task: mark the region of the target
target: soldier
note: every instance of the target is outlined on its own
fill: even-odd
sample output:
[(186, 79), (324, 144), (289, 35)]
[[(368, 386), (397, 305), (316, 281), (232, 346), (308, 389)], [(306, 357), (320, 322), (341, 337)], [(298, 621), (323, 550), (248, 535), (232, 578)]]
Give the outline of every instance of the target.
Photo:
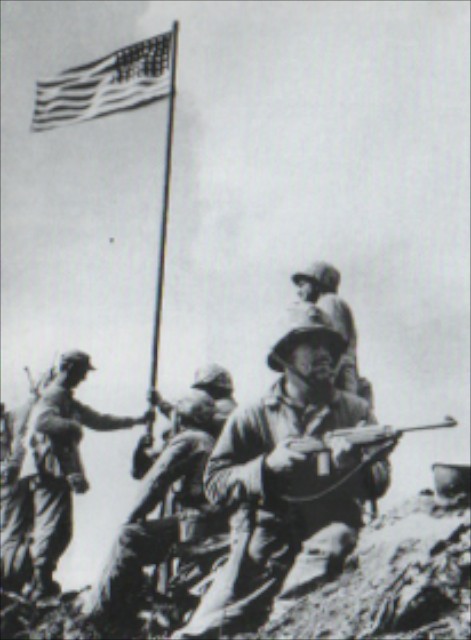
[(80, 351), (70, 351), (61, 356), (57, 376), (43, 391), (33, 407), (28, 422), (27, 447), (19, 475), (18, 490), (20, 496), (16, 512), (12, 514), (2, 540), (2, 567), (13, 565), (8, 556), (15, 548), (15, 539), (24, 528), (23, 523), (19, 522), (28, 512), (32, 520), (33, 535), (29, 549), (33, 570), (33, 577), (28, 593), (34, 601), (58, 595), (61, 587), (51, 579), (59, 559), (69, 545), (72, 535), (72, 504), (71, 491), (84, 492), (88, 486), (82, 470), (78, 447), (83, 425), (98, 431), (108, 431), (129, 428), (139, 424), (145, 424), (152, 417), (152, 412), (147, 412), (140, 417), (117, 417), (98, 413), (77, 401), (73, 396), (74, 389), (86, 378), (89, 371), (94, 370), (88, 355)]
[(7, 411), (2, 402), (1, 439), (1, 505), (0, 522), (1, 542), (0, 558), (2, 583), (4, 587), (17, 592), (32, 576), (32, 567), (29, 549), (32, 530), (32, 507), (24, 498), (21, 486), (18, 481), (26, 450), (25, 442), (27, 438), (28, 424), (32, 409), (43, 391), (55, 376), (55, 370), (51, 368), (41, 375), (35, 384), (31, 378), (29, 371), (26, 367), (30, 384), (30, 394), (24, 403)]
[(384, 494), (389, 484), (389, 463), (379, 454), (362, 462), (362, 453), (343, 438), (338, 438), (331, 452), (332, 482), (329, 490), (319, 491), (318, 459), (304, 449), (315, 437), (321, 440), (325, 431), (376, 422), (365, 400), (336, 389), (333, 383), (334, 368), (345, 348), (345, 340), (333, 327), (328, 316), (312, 305), (304, 305), (294, 310), (290, 328), (275, 345), (268, 357), (268, 366), (283, 374), (267, 395), (252, 406), (236, 410), (228, 420), (208, 462), (205, 478), (206, 494), (214, 505), (242, 505), (231, 519), (232, 545), (228, 562), (222, 567), (189, 623), (172, 637), (176, 640), (192, 638), (213, 637), (216, 630), (228, 631), (243, 620), (258, 624), (262, 623), (275, 597), (274, 616), (293, 604), (293, 598), (309, 589), (319, 580), (340, 570), (345, 558), (354, 548), (362, 522), (362, 500)]
[(338, 366), (336, 384), (338, 388), (356, 394), (358, 393), (357, 343), (357, 334), (353, 314), (349, 306), (337, 293), (341, 277), (340, 272), (333, 266), (327, 263), (318, 261), (312, 264), (305, 269), (292, 275), (292, 279), (297, 288), (299, 297), (302, 302), (315, 304), (329, 315), (334, 327), (343, 337), (346, 342), (347, 346)]
[[(147, 452), (146, 461), (140, 450), (135, 458), (138, 468), (133, 470), (134, 477), (140, 478), (147, 474), (138, 499), (114, 546), (98, 583), (84, 599), (82, 607), (82, 614), (97, 621), (116, 620), (129, 615), (143, 581), (142, 570), (144, 566), (160, 564), (166, 559), (172, 546), (179, 541), (191, 542), (207, 540), (209, 535), (225, 531), (227, 522), (221, 518), (220, 509), (208, 504), (203, 491), (203, 471), (218, 434), (215, 430), (213, 419), (216, 404), (205, 391), (193, 390), (178, 402), (174, 409), (178, 418), (179, 431), (171, 436), (161, 451)], [(157, 518), (148, 517), (157, 507), (161, 507), (171, 487), (175, 494), (175, 514)], [(138, 449), (146, 442), (141, 439)]]
[(233, 396), (234, 390), (233, 381), (231, 375), (228, 370), (215, 363), (212, 363), (197, 370), (195, 374), (195, 381), (191, 387), (205, 391), (212, 397), (215, 402), (215, 410), (213, 418), (216, 428), (220, 431), (228, 417), (237, 406)]
[[(234, 392), (233, 380), (229, 371), (218, 364), (211, 363), (198, 369), (195, 373), (194, 381), (192, 388), (203, 390), (209, 394), (215, 403), (215, 409), (213, 417), (214, 425), (215, 429), (220, 430), (230, 414), (237, 406), (233, 396)], [(170, 403), (163, 399), (157, 391), (151, 390), (149, 393), (149, 401), (160, 409), (162, 413), (168, 417), (171, 413), (173, 407)]]

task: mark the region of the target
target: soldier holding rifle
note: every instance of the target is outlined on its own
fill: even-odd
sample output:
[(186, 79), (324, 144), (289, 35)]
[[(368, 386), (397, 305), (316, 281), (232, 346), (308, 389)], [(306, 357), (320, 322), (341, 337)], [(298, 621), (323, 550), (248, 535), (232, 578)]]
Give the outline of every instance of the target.
[(228, 420), (208, 462), (205, 481), (207, 497), (216, 505), (228, 505), (238, 509), (231, 521), (233, 544), (228, 562), (221, 570), (187, 626), (174, 634), (174, 639), (208, 637), (218, 629), (228, 630), (245, 618), (258, 625), (276, 597), (274, 615), (293, 604), (293, 599), (320, 579), (340, 570), (344, 559), (354, 549), (362, 521), (362, 501), (383, 495), (389, 486), (390, 466), (385, 457), (393, 445), (381, 450), (378, 458), (371, 457), (348, 482), (315, 501), (306, 496), (306, 487), (316, 488), (316, 477), (329, 472), (328, 463), (333, 474), (348, 474), (362, 462), (362, 452), (345, 438), (337, 438), (332, 443), (328, 462), (303, 447), (306, 438), (341, 428), (376, 422), (366, 401), (334, 388), (334, 368), (346, 347), (345, 339), (333, 327), (327, 315), (313, 305), (302, 305), (293, 310), (289, 329), (277, 343), (268, 357), (268, 366), (283, 374), (268, 394), (253, 406), (236, 410)]

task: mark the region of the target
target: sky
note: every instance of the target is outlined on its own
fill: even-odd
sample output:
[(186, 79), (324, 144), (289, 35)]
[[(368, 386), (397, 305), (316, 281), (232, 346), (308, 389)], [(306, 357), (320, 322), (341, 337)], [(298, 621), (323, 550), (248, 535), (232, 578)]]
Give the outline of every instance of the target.
[[(341, 294), (354, 311), (358, 328), (360, 369), (373, 383), (379, 421), (400, 426), (440, 421), (448, 413), (460, 420), (457, 430), (406, 436), (393, 456), (393, 483), (381, 509), (432, 484), (431, 464), (435, 461), (469, 463), (470, 310), (469, 297), (469, 156), (469, 3), (458, 2), (153, 2), (2, 1), (1, 93), (1, 395), (9, 407), (19, 403), (27, 396), (26, 365), (37, 376), (63, 351), (77, 347), (90, 353), (97, 369), (77, 391), (77, 398), (97, 409), (119, 415), (141, 415), (150, 378), (151, 344), (168, 100), (136, 111), (42, 133), (30, 132), (36, 81), (170, 29), (173, 19), (180, 22), (173, 164), (158, 387), (171, 400), (187, 391), (197, 366), (215, 360), (232, 371), (240, 403), (257, 399), (276, 378), (265, 365), (268, 348), (283, 334), (285, 310), (296, 296), (289, 275), (317, 258), (333, 262), (342, 273)], [(75, 499), (75, 539), (58, 567), (64, 587), (80, 586), (94, 578), (118, 528), (130, 510), (138, 485), (129, 476), (131, 454), (143, 428), (112, 434), (87, 432), (81, 447), (92, 491)]]

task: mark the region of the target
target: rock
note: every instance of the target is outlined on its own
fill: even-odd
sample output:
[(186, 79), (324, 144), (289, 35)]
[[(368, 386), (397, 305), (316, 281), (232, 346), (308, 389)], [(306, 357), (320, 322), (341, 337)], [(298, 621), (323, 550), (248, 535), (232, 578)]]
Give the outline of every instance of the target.
[[(464, 640), (470, 638), (470, 564), (471, 558), (469, 505), (437, 505), (432, 492), (426, 491), (376, 519), (363, 530), (357, 548), (347, 561), (344, 572), (333, 581), (319, 586), (303, 597), (275, 623), (267, 623), (257, 633), (232, 636), (233, 640), (277, 639), (336, 640)], [(178, 626), (177, 616), (186, 611), (183, 601), (174, 606), (168, 598), (152, 596), (127, 626), (97, 628), (85, 620), (78, 611), (79, 593), (64, 594), (58, 607), (42, 612), (27, 600), (13, 594), (2, 593), (2, 638), (50, 640), (91, 640), (128, 638), (132, 640), (156, 640), (167, 638), (172, 627)]]
[(432, 493), (426, 492), (383, 515), (364, 529), (355, 553), (347, 561), (344, 573), (334, 582), (320, 588), (304, 598), (276, 625), (267, 624), (252, 638), (304, 638), (308, 639), (329, 638), (337, 640), (378, 638), (392, 640), (412, 640), (440, 638), (468, 638), (470, 634), (469, 607), (470, 595), (470, 506), (451, 509), (449, 505), (437, 505)]

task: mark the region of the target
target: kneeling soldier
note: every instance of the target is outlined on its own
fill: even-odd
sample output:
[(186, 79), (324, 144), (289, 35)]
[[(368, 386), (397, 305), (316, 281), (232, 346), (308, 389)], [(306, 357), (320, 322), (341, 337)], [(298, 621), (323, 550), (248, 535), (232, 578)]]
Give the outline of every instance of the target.
[[(198, 369), (195, 374), (194, 382), (191, 388), (203, 390), (214, 400), (215, 406), (212, 420), (215, 429), (220, 430), (224, 424), (228, 417), (237, 406), (234, 397), (234, 387), (232, 377), (228, 370), (216, 363), (210, 363)], [(148, 399), (153, 405), (158, 406), (160, 410), (165, 416), (170, 417), (173, 408), (172, 404), (162, 398), (156, 390), (150, 390)]]
[[(162, 451), (150, 456), (144, 453), (145, 437), (141, 440), (135, 460), (140, 468), (132, 470), (134, 477), (146, 476), (138, 500), (112, 549), (108, 562), (97, 584), (83, 602), (82, 614), (102, 622), (108, 619), (115, 620), (127, 616), (133, 606), (133, 601), (143, 583), (143, 567), (161, 564), (167, 557), (173, 545), (179, 541), (194, 542), (226, 529), (225, 520), (220, 517), (221, 510), (209, 504), (205, 497), (203, 487), (203, 473), (218, 434), (214, 432), (213, 419), (215, 404), (208, 394), (199, 390), (193, 390), (176, 404), (174, 411), (178, 417), (178, 432), (170, 436)], [(162, 505), (171, 487), (175, 494), (175, 515), (148, 519), (149, 514)]]
[(276, 597), (274, 615), (292, 605), (298, 595), (313, 587), (316, 581), (340, 570), (344, 559), (354, 548), (362, 522), (362, 502), (368, 498), (381, 496), (389, 485), (389, 464), (383, 457), (362, 459), (362, 453), (343, 438), (337, 438), (327, 457), (314, 454), (308, 445), (322, 443), (323, 434), (336, 429), (376, 422), (366, 401), (334, 388), (334, 368), (345, 347), (345, 340), (332, 326), (328, 316), (311, 304), (296, 309), (289, 329), (273, 348), (268, 358), (268, 366), (283, 374), (267, 395), (251, 406), (237, 409), (228, 420), (208, 462), (205, 478), (206, 494), (214, 505), (241, 505), (231, 520), (232, 546), (228, 562), (220, 570), (188, 625), (173, 635), (174, 639), (212, 637), (217, 632), (234, 630), (243, 621), (261, 625)]
[(229, 416), (237, 406), (233, 396), (234, 392), (234, 387), (232, 377), (228, 370), (215, 363), (212, 363), (197, 370), (195, 374), (195, 380), (192, 387), (196, 389), (200, 389), (207, 392), (213, 399), (215, 403), (215, 410), (213, 418), (214, 425), (220, 430), (223, 426)]

